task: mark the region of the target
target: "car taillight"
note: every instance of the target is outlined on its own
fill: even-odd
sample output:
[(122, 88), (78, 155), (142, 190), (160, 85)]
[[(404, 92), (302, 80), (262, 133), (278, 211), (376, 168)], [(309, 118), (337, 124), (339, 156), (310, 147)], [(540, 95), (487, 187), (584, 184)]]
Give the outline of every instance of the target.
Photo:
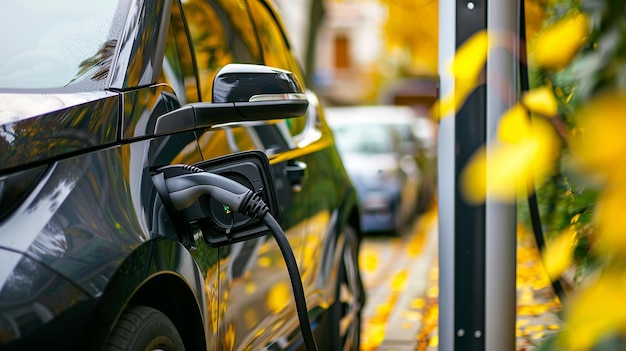
[(35, 186), (47, 168), (47, 165), (38, 167), (6, 175), (0, 176), (0, 221), (7, 217), (12, 211), (16, 209)]

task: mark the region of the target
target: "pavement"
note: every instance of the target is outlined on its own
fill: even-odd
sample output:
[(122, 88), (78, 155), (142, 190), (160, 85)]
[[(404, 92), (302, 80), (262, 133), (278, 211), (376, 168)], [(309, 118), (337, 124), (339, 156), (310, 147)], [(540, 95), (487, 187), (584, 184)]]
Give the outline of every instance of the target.
[[(435, 207), (417, 219), (407, 234), (394, 237), (367, 237), (364, 241), (361, 250), (360, 262), (368, 298), (363, 314), (361, 351), (435, 351), (439, 349), (438, 328), (438, 294), (439, 290), (437, 212)], [(532, 235), (520, 229), (517, 236), (517, 284), (516, 351), (534, 351), (550, 335), (562, 329), (562, 324), (558, 316), (561, 306), (541, 263), (539, 254)]]

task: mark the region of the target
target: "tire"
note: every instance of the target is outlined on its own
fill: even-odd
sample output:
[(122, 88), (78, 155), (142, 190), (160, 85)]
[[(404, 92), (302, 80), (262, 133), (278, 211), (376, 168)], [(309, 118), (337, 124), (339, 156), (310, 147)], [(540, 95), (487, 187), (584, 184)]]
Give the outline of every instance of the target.
[(133, 306), (127, 308), (122, 315), (115, 326), (105, 345), (104, 350), (109, 351), (184, 351), (184, 344), (175, 326), (167, 316), (161, 312), (150, 307), (142, 306)]
[(342, 250), (342, 256), (337, 279), (337, 286), (335, 294), (335, 302), (331, 308), (330, 314), (331, 318), (330, 329), (333, 350), (356, 351), (360, 350), (361, 324), (361, 312), (365, 302), (365, 294), (358, 266), (358, 254), (359, 242), (355, 231), (351, 226), (347, 226), (344, 231), (344, 236), (345, 240)]

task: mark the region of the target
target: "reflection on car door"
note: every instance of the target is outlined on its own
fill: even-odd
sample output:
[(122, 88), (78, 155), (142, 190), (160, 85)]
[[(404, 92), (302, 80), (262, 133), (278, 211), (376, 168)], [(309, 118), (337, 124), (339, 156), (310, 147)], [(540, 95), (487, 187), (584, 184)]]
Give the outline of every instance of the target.
[[(280, 249), (270, 234), (263, 237), (219, 248), (219, 308), (216, 316), (219, 322), (217, 333), (218, 343), (225, 349), (259, 349), (272, 344), (281, 344), (286, 342), (278, 336), (293, 335), (299, 328), (287, 270)], [(211, 101), (211, 90), (213, 78), (218, 70), (227, 63), (263, 63), (258, 41), (246, 7), (238, 6), (235, 1), (190, 0), (183, 3), (194, 48), (200, 83), (202, 101)], [(275, 122), (221, 126), (198, 132), (198, 140), (204, 160), (208, 160), (231, 153), (255, 149), (264, 151), (271, 161), (281, 208), (281, 224), (292, 247), (301, 248), (304, 228), (306, 202), (296, 193), (292, 191), (287, 172), (288, 160), (281, 158), (284, 153), (294, 147), (284, 121)], [(297, 259), (301, 256), (297, 249), (293, 251)]]
[[(333, 142), (328, 129), (321, 119), (322, 107), (313, 91), (306, 90), (309, 103), (308, 112), (303, 116), (286, 120), (291, 138), (295, 144), (294, 148), (281, 156), (293, 165), (306, 165), (308, 174), (300, 181), (297, 199), (303, 204), (298, 215), (307, 218), (301, 222), (305, 227), (305, 235), (300, 248), (300, 269), (311, 318), (315, 324), (315, 311), (322, 311), (334, 301), (334, 291), (322, 289), (324, 287), (334, 289), (333, 285), (328, 283), (334, 279), (330, 275), (338, 273), (332, 269), (339, 258), (333, 255), (337, 253), (337, 240), (339, 217), (346, 214), (338, 214), (336, 209), (344, 207), (339, 203), (343, 188), (347, 190), (344, 178), (339, 176), (343, 171), (339, 157), (332, 147)], [(260, 0), (248, 0), (259, 37), (263, 54), (267, 64), (294, 72), (304, 85), (305, 80), (300, 66), (289, 44), (278, 18), (265, 2)]]

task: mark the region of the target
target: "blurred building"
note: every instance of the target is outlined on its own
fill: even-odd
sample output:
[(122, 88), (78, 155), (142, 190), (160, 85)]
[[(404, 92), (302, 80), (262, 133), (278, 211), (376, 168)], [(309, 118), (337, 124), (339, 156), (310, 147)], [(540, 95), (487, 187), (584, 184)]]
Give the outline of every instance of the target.
[[(386, 19), (386, 8), (377, 0), (325, 0), (324, 5), (324, 18), (317, 37), (316, 58), (316, 68), (313, 74), (313, 81), (321, 98), (332, 104), (361, 104), (375, 88), (374, 81), (380, 60), (384, 54), (384, 44), (381, 29)], [(295, 49), (299, 56), (304, 61), (305, 50), (309, 24), (309, 14), (312, 0), (275, 0), (281, 11)]]
[[(433, 75), (417, 75), (409, 70), (412, 64), (411, 49), (396, 46), (391, 51), (385, 42), (384, 27), (388, 19), (388, 8), (381, 0), (323, 0), (324, 14), (320, 29), (317, 33), (315, 68), (312, 75), (313, 83), (320, 97), (329, 105), (353, 105), (367, 103), (406, 105), (415, 106), (422, 110), (427, 110), (437, 96), (437, 81)], [(275, 0), (281, 12), (291, 40), (300, 59), (304, 64), (311, 14), (312, 0)]]
[(326, 16), (319, 33), (314, 81), (320, 93), (329, 103), (338, 104), (358, 104), (366, 100), (375, 88), (378, 67), (385, 50), (381, 29), (386, 19), (385, 7), (381, 5), (379, 1), (370, 0), (368, 1), (330, 1), (326, 3)]

